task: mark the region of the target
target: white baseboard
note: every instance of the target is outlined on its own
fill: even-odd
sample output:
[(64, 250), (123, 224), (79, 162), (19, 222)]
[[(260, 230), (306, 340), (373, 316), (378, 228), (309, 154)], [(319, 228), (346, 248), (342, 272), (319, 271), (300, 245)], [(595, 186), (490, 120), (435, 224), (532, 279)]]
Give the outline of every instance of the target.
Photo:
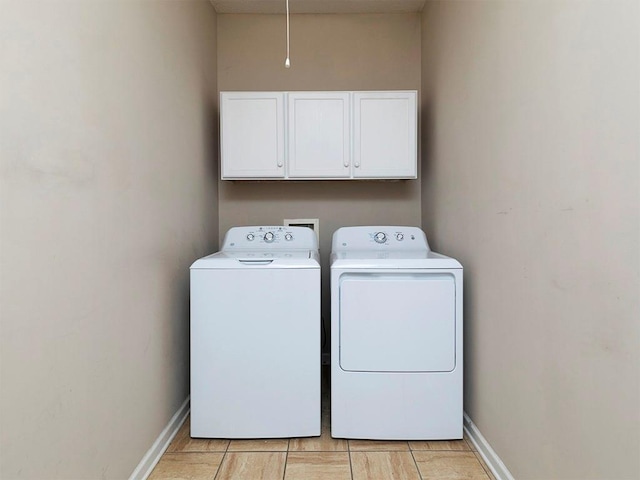
[(167, 425), (144, 456), (129, 478), (129, 480), (146, 480), (177, 433), (189, 414), (190, 408), (190, 395), (183, 403), (178, 410), (173, 416)]
[(514, 480), (514, 478), (502, 461), (484, 437), (468, 415), (464, 412), (464, 429), (477, 451), (491, 471), (496, 480)]

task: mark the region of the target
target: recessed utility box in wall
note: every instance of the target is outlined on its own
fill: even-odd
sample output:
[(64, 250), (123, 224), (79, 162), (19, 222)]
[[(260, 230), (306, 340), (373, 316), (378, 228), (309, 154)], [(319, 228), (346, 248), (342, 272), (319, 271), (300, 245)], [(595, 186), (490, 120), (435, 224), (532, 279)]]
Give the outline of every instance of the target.
[(284, 219), (283, 223), (285, 227), (286, 226), (295, 226), (306, 227), (311, 228), (315, 232), (319, 242), (319, 219)]

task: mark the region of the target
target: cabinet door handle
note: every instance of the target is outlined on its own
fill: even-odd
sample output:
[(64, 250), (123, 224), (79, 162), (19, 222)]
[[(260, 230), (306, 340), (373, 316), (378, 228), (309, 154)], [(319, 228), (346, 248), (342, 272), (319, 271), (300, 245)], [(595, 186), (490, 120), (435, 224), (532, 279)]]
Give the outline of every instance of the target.
[(360, 167), (360, 163), (356, 161), (354, 164), (355, 168), (359, 168)]
[(277, 165), (279, 167), (283, 167), (283, 162), (280, 160), (278, 160)]

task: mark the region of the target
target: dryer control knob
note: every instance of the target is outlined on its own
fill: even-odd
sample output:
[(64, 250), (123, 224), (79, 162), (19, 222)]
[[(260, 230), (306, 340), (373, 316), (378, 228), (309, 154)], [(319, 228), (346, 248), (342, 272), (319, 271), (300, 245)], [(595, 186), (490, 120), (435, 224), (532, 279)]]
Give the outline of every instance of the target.
[(292, 234), (288, 233), (284, 235), (286, 236), (284, 237), (286, 241), (290, 241), (294, 239), (293, 238)]
[(254, 234), (249, 233), (248, 235), (247, 233), (246, 239), (249, 241), (253, 241), (255, 237)]
[(385, 233), (383, 232), (378, 232), (374, 234), (374, 239), (376, 242), (381, 244), (386, 242), (387, 238)]
[(403, 233), (397, 233), (396, 235), (396, 239), (397, 241), (401, 241), (405, 238), (404, 237)]
[(271, 232), (266, 232), (264, 235), (264, 241), (268, 243), (270, 243), (274, 241), (275, 237), (273, 233)]

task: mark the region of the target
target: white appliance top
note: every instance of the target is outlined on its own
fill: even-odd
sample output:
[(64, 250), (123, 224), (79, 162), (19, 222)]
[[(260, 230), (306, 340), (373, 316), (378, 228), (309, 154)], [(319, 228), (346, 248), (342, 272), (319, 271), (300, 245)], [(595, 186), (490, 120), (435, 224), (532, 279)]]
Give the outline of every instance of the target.
[(190, 269), (233, 268), (319, 268), (319, 257), (317, 236), (314, 231), (306, 227), (272, 226), (249, 226), (245, 227), (233, 227), (226, 233), (221, 251), (197, 260)]
[(368, 268), (463, 268), (458, 261), (430, 250), (425, 233), (420, 228), (404, 226), (357, 226), (340, 228), (333, 234), (331, 261), (331, 267)]

